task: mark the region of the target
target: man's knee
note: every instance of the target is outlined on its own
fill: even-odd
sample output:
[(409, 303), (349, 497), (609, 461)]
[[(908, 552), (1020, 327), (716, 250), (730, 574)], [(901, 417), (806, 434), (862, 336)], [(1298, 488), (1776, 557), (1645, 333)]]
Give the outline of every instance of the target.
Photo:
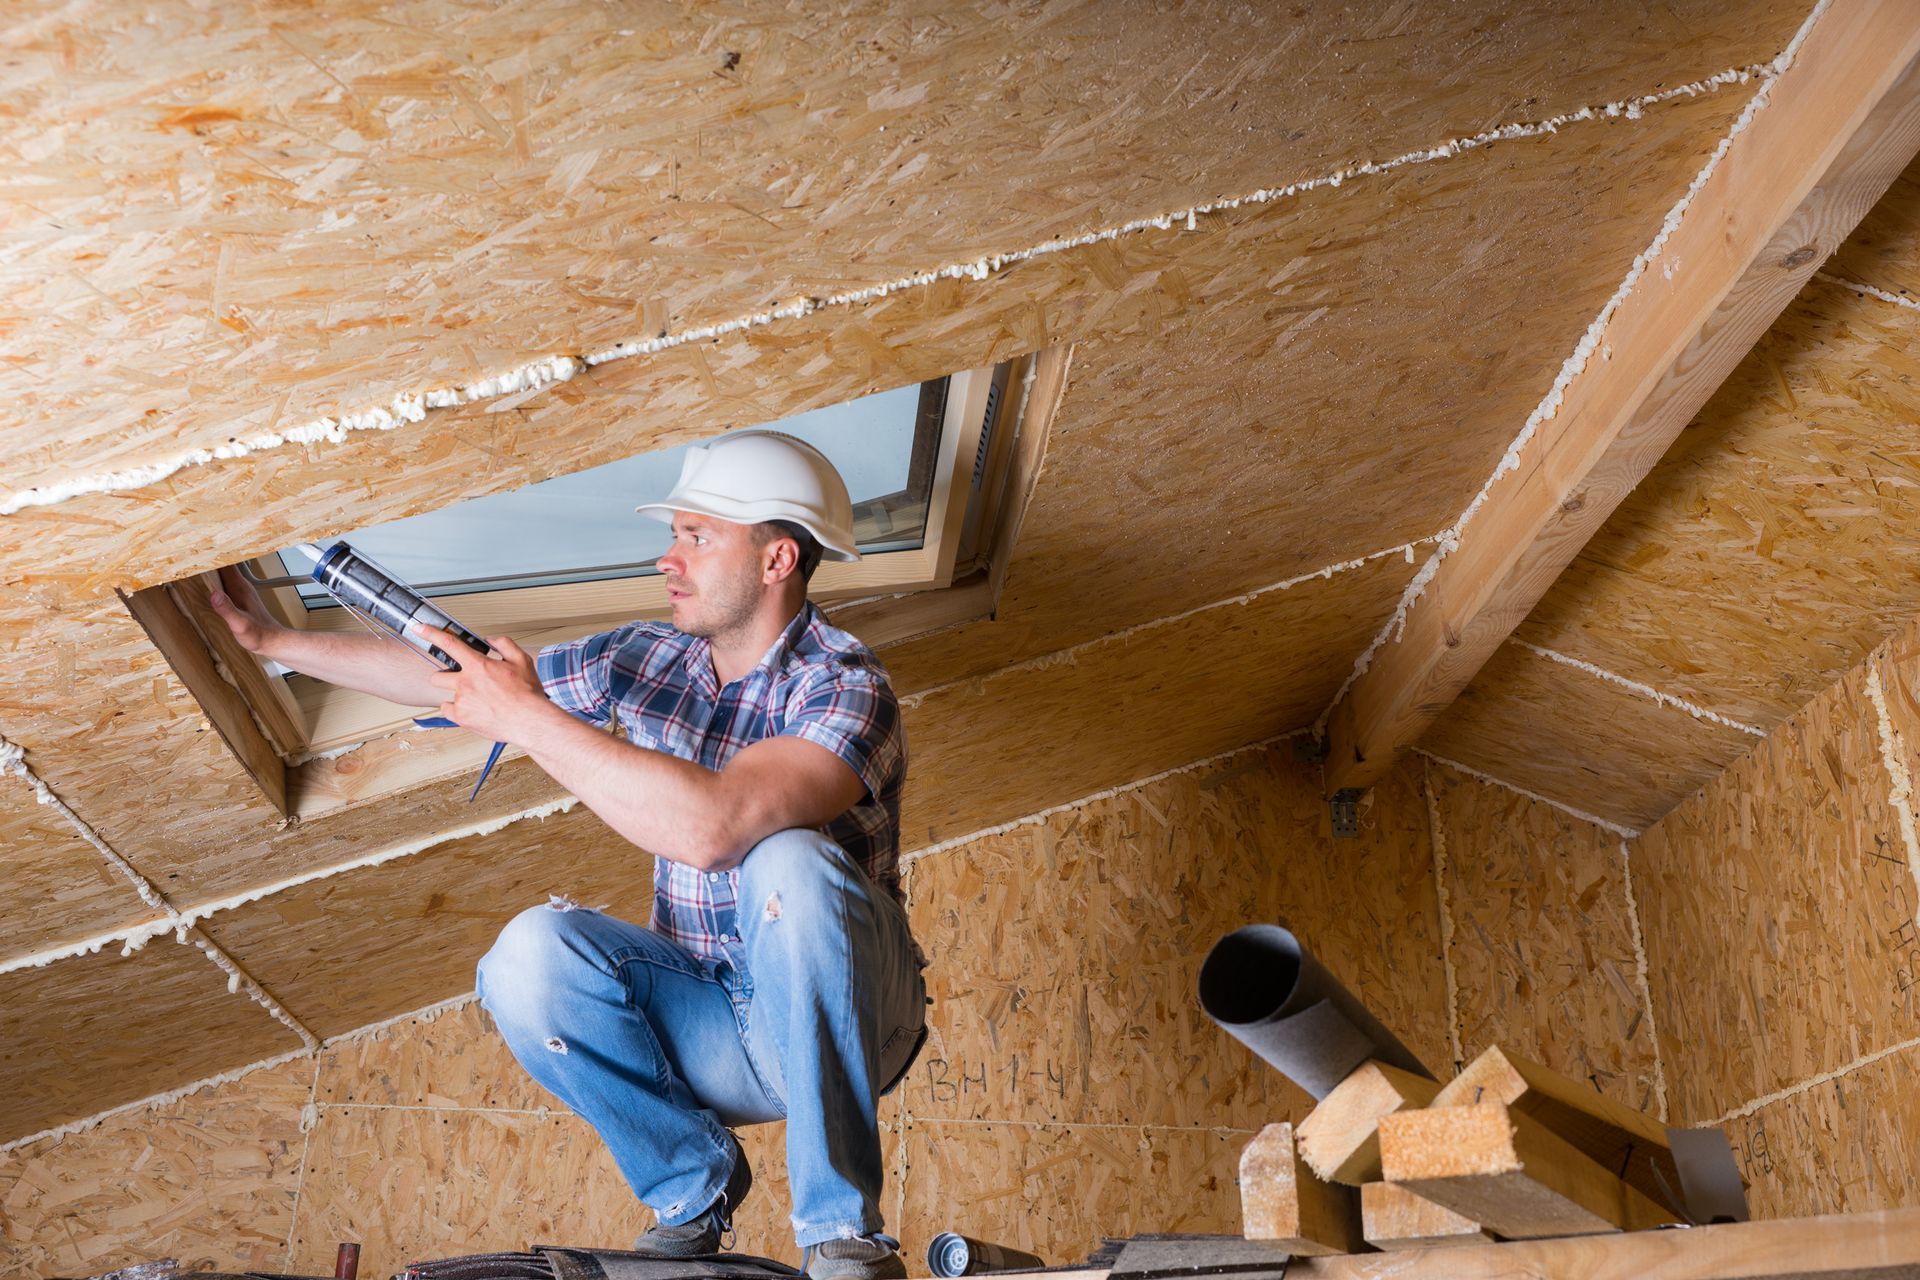
[(777, 920), (790, 910), (835, 894), (864, 891), (864, 878), (838, 844), (814, 829), (792, 828), (771, 834), (751, 848), (739, 868), (739, 910), (758, 910), (768, 922)]
[(476, 985), (483, 1005), (497, 1018), (509, 1017), (550, 995), (556, 974), (581, 960), (575, 937), (579, 929), (578, 912), (556, 900), (553, 904), (531, 907), (521, 912), (505, 925), (477, 966)]

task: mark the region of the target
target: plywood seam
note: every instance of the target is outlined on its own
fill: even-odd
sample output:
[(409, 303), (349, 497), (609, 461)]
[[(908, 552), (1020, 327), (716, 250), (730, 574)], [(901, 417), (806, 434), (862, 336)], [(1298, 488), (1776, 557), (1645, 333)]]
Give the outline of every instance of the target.
[[(1690, 83), (1532, 121), (1514, 122), (1379, 161), (1357, 162), (1322, 176), (1208, 201), (1069, 237), (1057, 237), (1023, 248), (925, 270), (867, 287), (815, 298), (803, 296), (788, 304), (672, 334), (620, 342), (595, 353), (547, 355), (469, 384), (400, 393), (390, 403), (338, 417), (326, 416), (295, 427), (235, 438), (215, 448), (197, 448), (139, 467), (72, 478), (15, 491), (0, 501), (0, 517), (31, 507), (55, 505), (84, 495), (123, 492), (152, 486), (183, 470), (292, 446), (343, 443), (352, 432), (395, 430), (424, 420), (430, 412), (503, 396), (518, 401), (600, 364), (721, 338), (838, 307), (852, 308), (946, 279), (983, 281), (1019, 263), (1149, 231), (1198, 231), (1198, 217), (1289, 199), (1303, 193), (1477, 150), (1498, 142), (1549, 135), (1576, 123), (1612, 119), (1639, 120), (1647, 108), (1761, 78), (1761, 94), (1806, 33), (1804, 25), (1786, 51), (1770, 63), (1729, 68)], [(1829, 1), (1820, 0), (1815, 17)]]
[(1633, 884), (1629, 841), (1623, 838), (1619, 843), (1622, 868), (1624, 897), (1630, 925), (1630, 939), (1634, 954), (1636, 977), (1645, 1014), (1649, 1038), (1653, 1051), (1655, 1095), (1658, 1119), (1665, 1123), (1669, 1114), (1667, 1085), (1653, 1002), (1650, 989), (1650, 968)]
[(1902, 761), (1908, 757), (1904, 738), (1892, 721), (1887, 704), (1884, 684), (1881, 678), (1877, 659), (1871, 657), (1866, 665), (1866, 688), (1876, 715), (1881, 764), (1886, 772), (1890, 788), (1889, 801), (1896, 813), (1910, 873), (1914, 881), (1916, 909), (1916, 923), (1920, 923), (1920, 836), (1917, 836), (1913, 808), (1913, 779)]
[(1906, 309), (1920, 311), (1920, 301), (1861, 282), (1833, 275), (1823, 271), (1815, 271), (1813, 278), (1850, 290), (1860, 295), (1881, 300)]
[(1759, 72), (1760, 85), (1675, 205), (1669, 210), (1648, 246), (1636, 255), (1622, 281), (1597, 314), (1562, 365), (1545, 396), (1532, 411), (1484, 483), (1439, 541), (1433, 554), (1409, 582), (1396, 609), (1355, 662), (1353, 669), (1315, 725), (1316, 732), (1323, 734), (1333, 712), (1385, 643), (1404, 636), (1408, 612), (1423, 595), (1445, 559), (1458, 548), (1460, 536), (1485, 504), (1499, 478), (1521, 465), (1521, 454), (1544, 424), (1556, 416), (1567, 390), (1596, 354), (1607, 358), (1604, 337), (1608, 324), (1662, 251), (1694, 199), (1728, 153), (1733, 142), (1769, 100), (1772, 86), (1791, 65), (1801, 46), (1829, 6), (1831, 0), (1819, 0), (1784, 50)]
[(1748, 1116), (1769, 1105), (1807, 1092), (1812, 1089), (1841, 1078), (1896, 1054), (1920, 1047), (1920, 1035), (1876, 1051), (1862, 1055), (1834, 1069), (1819, 1073), (1795, 1084), (1751, 1100), (1706, 1123), (1709, 1127), (1717, 1127)]
[(1697, 719), (1730, 728), (1753, 737), (1765, 739), (1768, 735), (1767, 730), (1736, 720), (1643, 683), (1617, 674), (1590, 662), (1547, 648), (1516, 639), (1508, 639), (1508, 643), (1575, 670), (1580, 671), (1649, 699), (1662, 706), (1681, 711)]
[(303, 1196), (305, 1178), (311, 1151), (313, 1129), (317, 1126), (317, 1090), (322, 1061), (317, 1052), (314, 1056), (314, 1072), (310, 1081), (308, 1101), (302, 1109), (299, 1121), (302, 1138), (300, 1161), (292, 1205), (282, 1268), (283, 1274), (292, 1271), (294, 1245), (297, 1238), (298, 1218)]
[(1154, 618), (1059, 649), (1016, 662), (977, 676), (965, 677), (916, 691), (898, 700), (903, 709), (911, 709), (930, 696), (951, 690), (984, 683), (1017, 672), (1042, 669), (1071, 661), (1074, 655), (1089, 648), (1125, 639), (1141, 632), (1174, 624), (1217, 609), (1247, 605), (1263, 596), (1364, 567), (1380, 559), (1403, 554), (1408, 564), (1414, 563), (1414, 550), (1440, 536), (1434, 535), (1331, 564), (1253, 589), (1240, 595), (1199, 605), (1177, 614)]
[(1450, 889), (1447, 884), (1446, 838), (1432, 776), (1433, 758), (1427, 757), (1423, 760), (1422, 783), (1430, 824), (1430, 840), (1436, 887), (1442, 967), (1445, 984), (1449, 1050), (1455, 1075), (1464, 1068), (1465, 1060), (1459, 1030), (1459, 1003), (1458, 978), (1452, 955), (1453, 929)]
[(304, 1047), (210, 1076), (183, 1086), (120, 1105), (84, 1118), (74, 1120), (0, 1144), (0, 1155), (42, 1141), (85, 1132), (110, 1119), (139, 1110), (168, 1105), (202, 1091), (235, 1082), (255, 1072), (283, 1065), (307, 1055), (312, 1051)]
[(1415, 747), (1414, 751), (1434, 762), (1480, 780), (1549, 806), (1582, 821), (1629, 839), (1638, 836), (1639, 832), (1608, 820), (1575, 808), (1562, 802), (1518, 786), (1494, 776), (1439, 755), (1425, 748)]
[(130, 930), (121, 954), (127, 955), (161, 933), (171, 930), (181, 944), (191, 939), (196, 947), (227, 975), (229, 995), (244, 990), (249, 997), (298, 1036), (308, 1050), (317, 1047), (319, 1039), (217, 945), (197, 929), (173, 905), (132, 863), (112, 848), (85, 820), (63, 802), (25, 762), (24, 749), (0, 736), (0, 772), (11, 773), (32, 787), (39, 803), (57, 811), (85, 841), (94, 847), (126, 878), (145, 903), (168, 914), (165, 920)]
[(1125, 783), (997, 825), (945, 840), (901, 855), (900, 862), (903, 867), (921, 858), (932, 856), (977, 840), (1003, 834), (1026, 826), (1037, 825), (1056, 815), (1139, 789), (1170, 777), (1199, 770), (1244, 752), (1264, 749), (1286, 740), (1304, 735), (1308, 730), (1296, 729)]

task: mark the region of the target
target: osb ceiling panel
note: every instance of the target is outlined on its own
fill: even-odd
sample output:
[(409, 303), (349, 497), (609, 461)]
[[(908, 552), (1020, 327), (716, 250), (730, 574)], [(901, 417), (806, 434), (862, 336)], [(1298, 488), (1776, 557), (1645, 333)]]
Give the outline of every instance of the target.
[(1509, 643), (1493, 657), (1420, 743), (1435, 754), (1634, 831), (1645, 828), (1754, 745), (1756, 739), (1741, 731), (1708, 721)]
[[(1052, 451), (1028, 538), (1052, 560), (1029, 560), (1061, 600), (1030, 627), (1010, 601), (1014, 642), (1001, 657), (1048, 649), (1284, 578), (1335, 512), (1349, 538), (1405, 506), (1449, 520), (1524, 417), (1530, 390), (1493, 430), (1472, 413), (1474, 370), (1435, 335), (1452, 324), (1427, 237), (1470, 233), (1479, 214), (1468, 191), (1498, 181), (1530, 199), (1538, 227), (1560, 226), (1564, 201), (1619, 198), (1641, 206), (1633, 234), (1610, 219), (1621, 260), (1566, 275), (1591, 296), (1561, 318), (1566, 330), (1522, 360), (1488, 357), (1537, 392), (1652, 224), (1744, 93), (1729, 92), (1652, 110), (1640, 121), (1606, 122), (1475, 153), (1210, 221), (1207, 230), (1091, 247), (1024, 265), (1016, 276), (899, 294), (855, 314), (810, 316), (785, 331), (614, 365), (512, 414), (468, 409), (477, 433), (459, 448), (404, 430), (353, 447), (251, 460), (254, 487), (241, 494), (182, 476), (143, 497), (109, 499), (115, 520), (91, 526), (63, 505), (0, 520), (0, 541), (16, 535), (76, 562), (68, 573), (47, 568), (0, 607), (21, 657), (0, 676), (8, 733), (33, 748), (35, 769), (184, 905), (448, 825), (453, 787), (424, 814), (393, 804), (284, 833), (117, 603), (92, 597), (102, 584), (79, 561), (89, 528), (119, 555), (157, 557), (169, 537), (216, 537), (235, 521), (280, 521), (289, 535), (317, 506), (381, 506), (368, 484), (391, 477), (407, 502), (412, 482), (453, 488), (561, 455), (596, 460), (628, 450), (601, 410), (623, 403), (633, 424), (658, 390), (696, 417), (720, 383), (759, 398), (851, 394), (847, 373), (818, 351), (878, 352), (932, 374), (984, 339), (1011, 349), (1048, 340), (1054, 321), (1103, 334), (1086, 412), (1071, 387), (1062, 411), (1075, 416)], [(1370, 345), (1350, 327), (1351, 386), (1313, 374), (1317, 338), (1268, 345), (1270, 332), (1369, 280), (1384, 311), (1396, 280), (1420, 278), (1429, 291), (1421, 336), (1404, 355), (1455, 397), (1417, 433), (1352, 398), (1361, 394), (1415, 412), (1385, 337)], [(1216, 317), (1252, 370), (1234, 375), (1238, 433), (1179, 417), (1176, 391), (1207, 397), (1231, 361), (1200, 360)], [(1553, 257), (1512, 257), (1529, 237), (1489, 228), (1475, 245), (1537, 278), (1578, 253), (1549, 234)], [(904, 690), (979, 671), (980, 657), (920, 659), (890, 650)], [(1340, 390), (1339, 433), (1320, 423), (1319, 408), (1262, 417), (1259, 405), (1287, 402), (1295, 385)], [(1291, 652), (1303, 667), (1331, 673), (1365, 642), (1365, 633), (1340, 626), (1338, 648), (1317, 649), (1296, 635)], [(1018, 790), (1045, 805), (1078, 795), (1043, 774), (1024, 777)], [(1322, 709), (1304, 698), (1289, 722), (1250, 706), (1266, 732), (1303, 725)], [(1307, 568), (1377, 549), (1320, 540)], [(1005, 803), (964, 806), (941, 825), (980, 826)], [(1000, 318), (985, 335), (953, 320), (962, 303)], [(1165, 490), (1162, 498), (1117, 508), (1111, 497), (1136, 483)], [(1343, 475), (1343, 467), (1367, 483), (1300, 488), (1308, 475)], [(148, 794), (194, 798), (155, 820)], [(1398, 210), (1391, 223), (1378, 255), (1368, 217)], [(1460, 435), (1478, 439), (1470, 462), (1453, 459)], [(1629, 175), (1658, 169), (1657, 198)], [(1015, 583), (1036, 611), (1048, 593)], [(1144, 424), (1129, 417), (1135, 400), (1151, 406)], [(1074, 570), (1088, 578), (1084, 590), (1063, 581)], [(1098, 521), (1117, 532), (1099, 546)]]
[(126, 878), (109, 867), (104, 855), (78, 836), (66, 818), (38, 804), (31, 789), (11, 777), (0, 776), (0, 882), (6, 887), (0, 899), (0, 963), (159, 918), (160, 914), (143, 902)]
[[(1439, 532), (1455, 521), (1552, 383), (1558, 369), (1747, 99), (1743, 88), (1663, 109), (1625, 127), (1574, 128), (1513, 147), (1495, 147), (1300, 196), (1283, 215), (1227, 225), (1206, 254), (1186, 252), (1159, 272), (1163, 289), (1178, 282), (1192, 300), (1149, 341), (1096, 339), (1080, 345), (996, 619), (891, 651), (887, 660), (905, 687), (991, 666)], [(1485, 197), (1501, 192), (1497, 215)]]
[(227, 976), (193, 945), (161, 939), (124, 958), (116, 949), (0, 976), (0, 1143), (301, 1047), (298, 1037), (244, 994), (227, 993)]
[(474, 966), (501, 927), (518, 912), (561, 893), (589, 906), (606, 905), (625, 918), (646, 920), (652, 896), (652, 858), (613, 835), (591, 812), (579, 806), (567, 813), (521, 821), (492, 834), (445, 844), (410, 857), (303, 885), (207, 919), (206, 933), (323, 1039), (474, 988)]
[(903, 847), (909, 849), (967, 834), (1135, 778), (1310, 724), (1335, 693), (1346, 669), (1324, 655), (1356, 653), (1385, 620), (1415, 570), (1397, 556), (1355, 570), (1108, 639), (1063, 656), (1009, 668), (984, 679), (937, 687), (910, 705), (906, 716), (911, 764), (902, 815)]
[(1385, 157), (1518, 118), (1536, 118), (1770, 59), (1805, 15), (1805, 3), (1677, 4), (1596, 18), (1587, 4), (1408, 7), (1133, 11), (1123, 23), (1097, 2), (1023, 10), (864, 4), (797, 17), (745, 5), (715, 12), (573, 6), (465, 12), (441, 1), (218, 14), (175, 0), (138, 9), (41, 3), (11, 15), (4, 95), (35, 128), (15, 146), (13, 191), (30, 204), (8, 290), (20, 339), (5, 390), (47, 430), (5, 444), (7, 488), (134, 463), (489, 373), (527, 358), (704, 324), (1209, 198), (1315, 176), (1357, 157)]
[(1795, 300), (1641, 485), (1629, 496), (1522, 625), (1519, 636), (1761, 728), (1776, 723), (1851, 666), (1920, 606), (1920, 362), (1920, 314), (1816, 279)]

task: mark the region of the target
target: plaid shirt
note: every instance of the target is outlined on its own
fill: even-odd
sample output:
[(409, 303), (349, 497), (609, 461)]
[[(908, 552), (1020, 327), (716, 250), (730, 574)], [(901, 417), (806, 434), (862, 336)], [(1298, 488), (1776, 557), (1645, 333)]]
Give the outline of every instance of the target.
[[(683, 634), (664, 622), (635, 622), (591, 637), (547, 647), (537, 655), (537, 672), (551, 701), (590, 723), (608, 727), (616, 717), (632, 743), (720, 770), (739, 749), (769, 736), (790, 735), (825, 746), (849, 765), (868, 788), (860, 802), (820, 829), (855, 858), (873, 882), (899, 899), (898, 840), (900, 798), (906, 770), (906, 744), (899, 709), (884, 666), (858, 639), (831, 626), (810, 600), (749, 674), (719, 688), (707, 639)], [(736, 940), (737, 871), (707, 872), (657, 856), (652, 927), (702, 958), (723, 959), (726, 943)]]

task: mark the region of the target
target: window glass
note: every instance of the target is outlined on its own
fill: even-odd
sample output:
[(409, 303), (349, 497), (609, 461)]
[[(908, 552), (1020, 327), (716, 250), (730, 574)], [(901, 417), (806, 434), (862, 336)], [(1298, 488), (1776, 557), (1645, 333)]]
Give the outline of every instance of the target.
[[(656, 572), (651, 563), (671, 545), (668, 525), (634, 513), (635, 505), (664, 497), (678, 479), (686, 446), (639, 456), (344, 535), (345, 540), (401, 578), (438, 595), (635, 576)], [(806, 439), (825, 453), (845, 478), (856, 509), (855, 533), (864, 552), (915, 549), (922, 543), (945, 384), (908, 385), (764, 425)], [(308, 574), (313, 561), (296, 548), (279, 553), (287, 574)], [(309, 609), (336, 607), (318, 584), (304, 583), (298, 588)]]

